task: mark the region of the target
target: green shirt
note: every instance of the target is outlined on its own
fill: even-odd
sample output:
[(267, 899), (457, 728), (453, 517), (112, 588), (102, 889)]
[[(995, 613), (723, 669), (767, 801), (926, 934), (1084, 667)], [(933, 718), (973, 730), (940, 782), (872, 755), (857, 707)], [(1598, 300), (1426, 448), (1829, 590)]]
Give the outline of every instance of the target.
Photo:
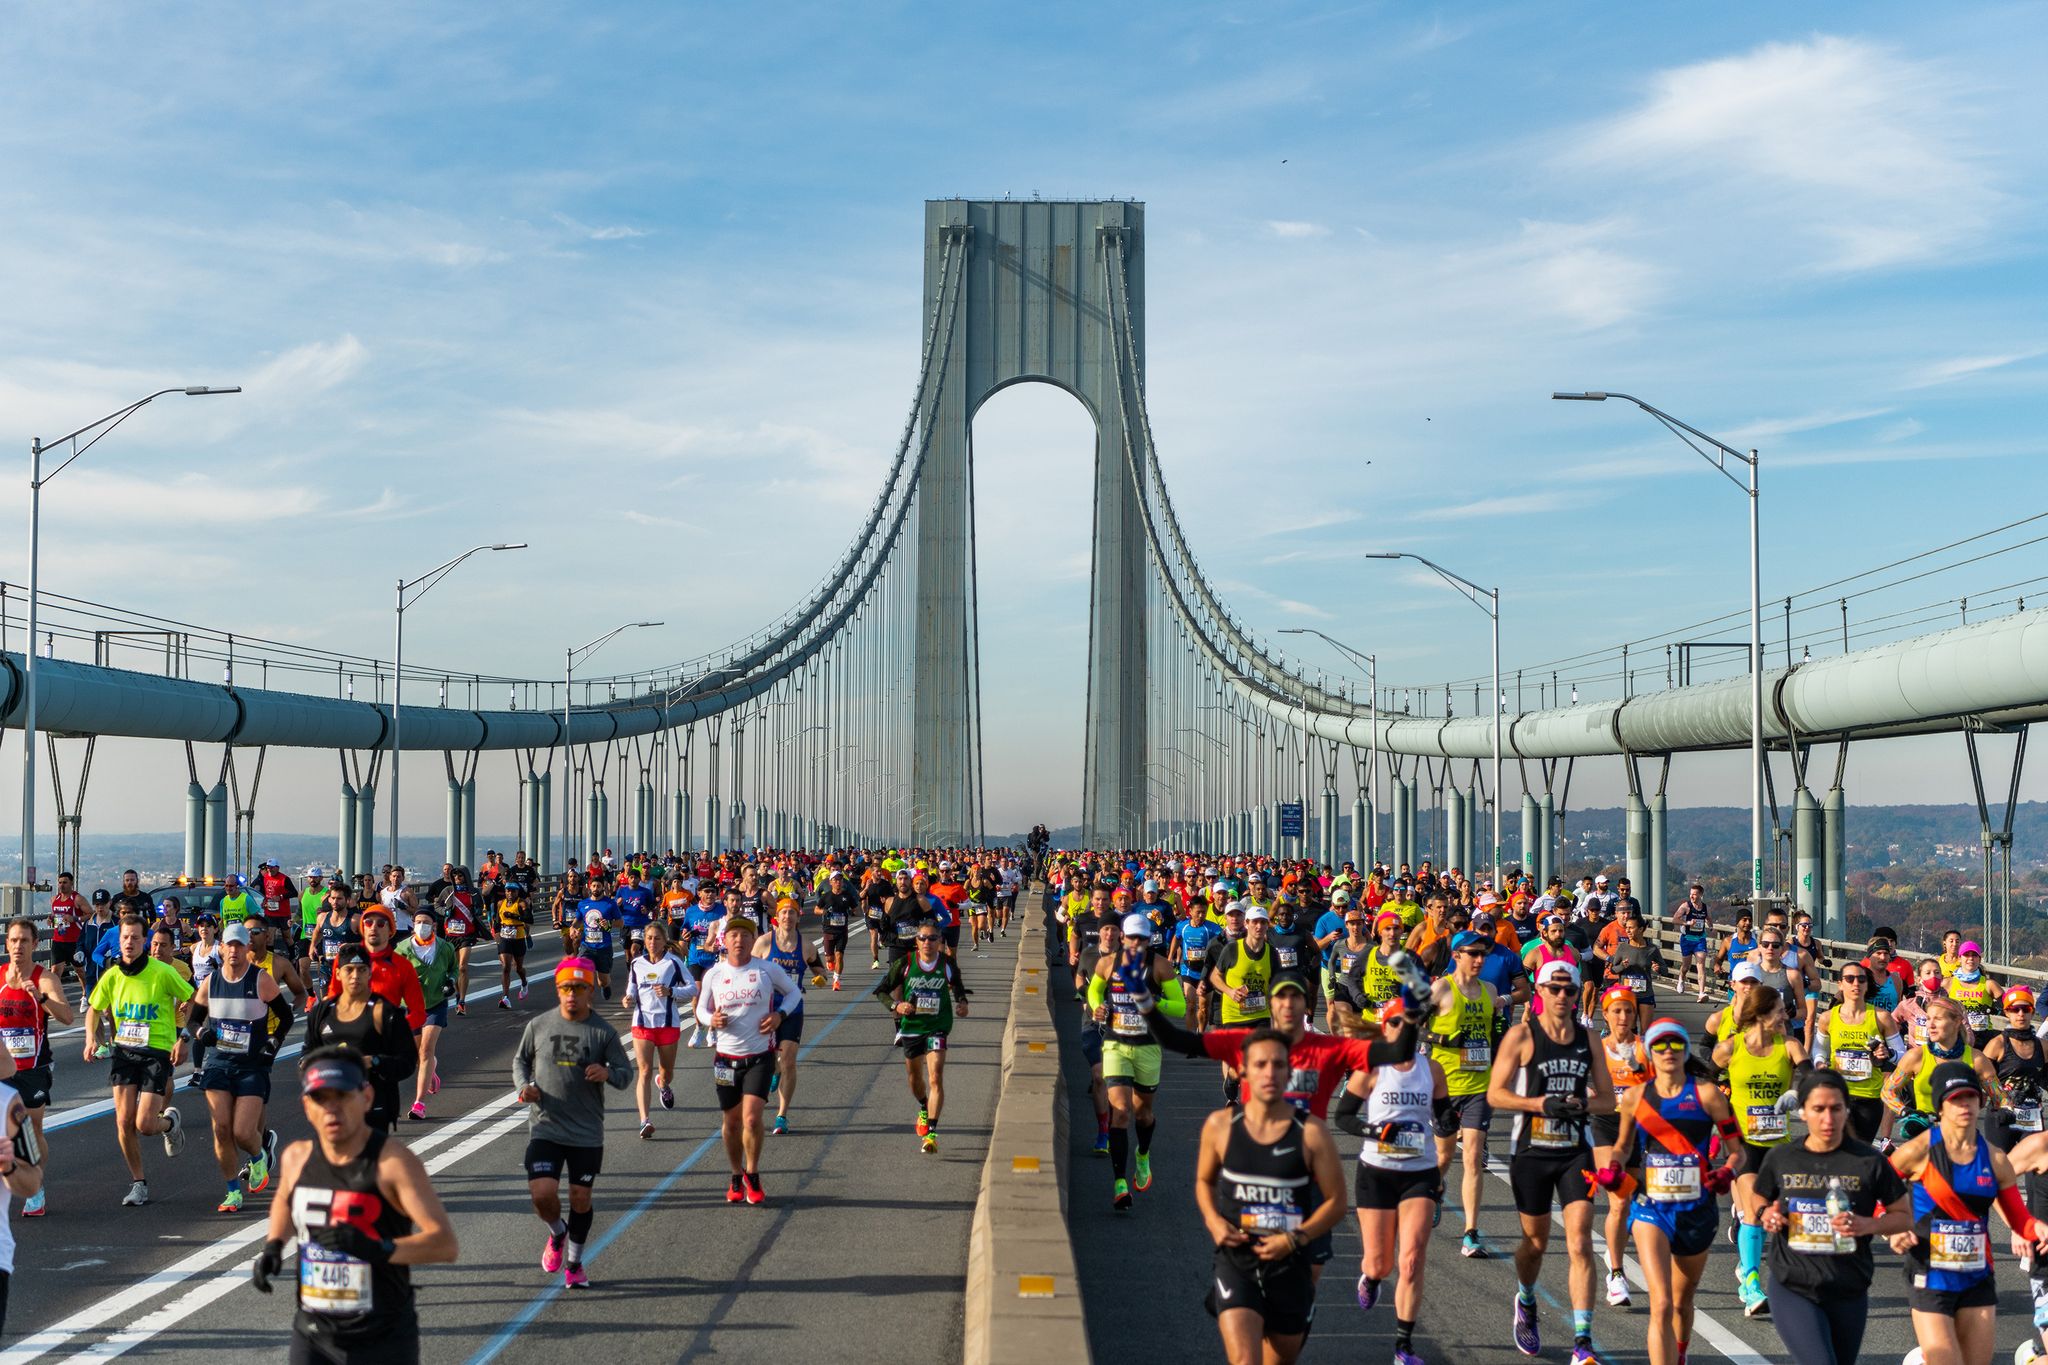
[(245, 892), (237, 894), (224, 895), (219, 903), (219, 916), (223, 927), (244, 921), (248, 918), (251, 908), (251, 897)]
[(321, 908), (328, 896), (330, 888), (308, 888), (301, 893), (299, 900), (302, 916), (303, 927), (309, 933), (313, 930), (317, 922)]
[(110, 966), (100, 978), (90, 997), (89, 1007), (111, 1017), (114, 1043), (124, 1047), (171, 1052), (177, 1033), (177, 1005), (193, 997), (196, 988), (168, 964), (153, 957), (132, 977), (117, 965)]
[(954, 998), (949, 960), (941, 956), (931, 968), (923, 967), (914, 953), (900, 960), (890, 975), (894, 982), (887, 988), (892, 992), (900, 984), (903, 999), (914, 1006), (913, 1014), (897, 1016), (898, 1036), (943, 1035), (951, 1030), (954, 1020)]
[(415, 936), (409, 935), (395, 947), (395, 953), (413, 964), (419, 979), (426, 1007), (432, 1010), (454, 995), (458, 952), (451, 942), (437, 935), (431, 948), (423, 947)]

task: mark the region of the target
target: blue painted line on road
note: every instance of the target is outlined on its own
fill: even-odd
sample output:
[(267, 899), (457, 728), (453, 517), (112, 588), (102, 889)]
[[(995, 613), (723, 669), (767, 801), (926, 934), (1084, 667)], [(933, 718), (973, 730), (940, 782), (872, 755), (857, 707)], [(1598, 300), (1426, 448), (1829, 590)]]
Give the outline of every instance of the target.
[[(646, 1212), (712, 1148), (722, 1142), (718, 1134), (705, 1139), (649, 1190), (587, 1249), (585, 1263), (595, 1262), (614, 1240)], [(467, 1365), (484, 1365), (493, 1360), (557, 1297), (566, 1290), (557, 1282), (541, 1292), (493, 1338), (467, 1361)], [(800, 1048), (797, 1059), (802, 1060), (866, 1000), (861, 997), (848, 1002), (815, 1036)]]

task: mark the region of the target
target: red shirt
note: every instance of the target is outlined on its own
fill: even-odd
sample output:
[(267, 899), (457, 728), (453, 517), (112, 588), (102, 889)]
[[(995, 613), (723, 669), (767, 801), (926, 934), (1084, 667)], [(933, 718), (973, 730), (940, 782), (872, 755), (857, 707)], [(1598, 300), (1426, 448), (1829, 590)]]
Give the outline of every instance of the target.
[(51, 933), (54, 941), (65, 943), (78, 941), (80, 934), (80, 900), (75, 894), (58, 893), (51, 897)]
[[(1330, 1100), (1345, 1072), (1371, 1070), (1368, 1042), (1310, 1031), (1306, 1033), (1290, 1050), (1291, 1073), (1285, 1098), (1297, 1108), (1320, 1118), (1327, 1118)], [(1243, 1043), (1253, 1030), (1248, 1028), (1211, 1029), (1201, 1035), (1205, 1051), (1213, 1059), (1234, 1067), (1241, 1067)], [(1241, 1098), (1249, 1097), (1241, 1088)]]
[[(401, 1007), (406, 1011), (409, 1027), (417, 1034), (426, 1024), (426, 1010), (422, 988), (414, 965), (388, 949), (381, 953), (370, 952), (372, 995), (383, 999), (395, 1008)], [(326, 998), (337, 999), (342, 987), (337, 972), (330, 980)]]

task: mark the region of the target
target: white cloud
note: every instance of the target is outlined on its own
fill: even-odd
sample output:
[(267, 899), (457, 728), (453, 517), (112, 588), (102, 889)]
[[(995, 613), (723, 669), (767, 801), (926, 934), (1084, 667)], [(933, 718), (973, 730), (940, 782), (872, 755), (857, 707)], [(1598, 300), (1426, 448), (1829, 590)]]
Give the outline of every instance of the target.
[(1649, 263), (1613, 245), (1627, 233), (1628, 225), (1616, 219), (1579, 223), (1525, 220), (1511, 238), (1467, 251), (1449, 253), (1440, 264), (1444, 274), (1470, 281), (1492, 279), (1499, 290), (1499, 307), (1522, 306), (1542, 315), (1561, 318), (1589, 331), (1612, 326), (1635, 316), (1661, 293), (1660, 273)]
[(1496, 517), (1544, 515), (1584, 505), (1584, 498), (1573, 498), (1557, 491), (1481, 498), (1459, 503), (1427, 508), (1408, 514), (1407, 520), (1425, 522), (1470, 520)]
[(1330, 235), (1330, 229), (1326, 226), (1315, 222), (1291, 220), (1268, 220), (1266, 224), (1267, 229), (1273, 236), (1284, 239), (1307, 239), (1324, 237)]
[(593, 241), (609, 241), (641, 238), (650, 235), (647, 230), (625, 225), (613, 225), (599, 226), (582, 223), (563, 213), (557, 212), (552, 215), (554, 220), (579, 235)]
[(321, 392), (337, 387), (359, 372), (368, 359), (369, 351), (354, 334), (345, 334), (333, 342), (312, 342), (288, 350), (262, 365), (243, 382), (244, 391), (253, 396), (289, 401), (292, 397)]
[(1904, 388), (1915, 389), (1936, 386), (2036, 358), (2048, 352), (2040, 348), (2010, 353), (1956, 357), (1924, 366), (1910, 374), (1904, 382)]
[(1887, 415), (1894, 410), (1888, 407), (1850, 409), (1831, 409), (1786, 418), (1764, 419), (1716, 434), (1733, 444), (1764, 440), (1768, 438), (1860, 422)]
[(1769, 43), (1742, 54), (1661, 71), (1640, 106), (1574, 137), (1565, 159), (1699, 190), (1700, 200), (1679, 206), (1685, 214), (1702, 213), (1722, 231), (1730, 221), (1753, 218), (1806, 239), (1810, 267), (1843, 273), (1931, 261), (1982, 243), (2004, 206), (1967, 126), (1960, 83), (1938, 63), (1914, 61), (1866, 41), (1822, 35), (1803, 43)]

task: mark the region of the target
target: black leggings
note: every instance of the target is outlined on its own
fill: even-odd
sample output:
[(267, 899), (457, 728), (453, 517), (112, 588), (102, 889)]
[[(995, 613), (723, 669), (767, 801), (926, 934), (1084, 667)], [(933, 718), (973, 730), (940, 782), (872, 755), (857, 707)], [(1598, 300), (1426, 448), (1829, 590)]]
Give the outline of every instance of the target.
[(1868, 1293), (1851, 1296), (1831, 1296), (1825, 1301), (1816, 1301), (1787, 1289), (1772, 1277), (1767, 1284), (1772, 1321), (1791, 1358), (1803, 1365), (1854, 1365), (1865, 1335)]

